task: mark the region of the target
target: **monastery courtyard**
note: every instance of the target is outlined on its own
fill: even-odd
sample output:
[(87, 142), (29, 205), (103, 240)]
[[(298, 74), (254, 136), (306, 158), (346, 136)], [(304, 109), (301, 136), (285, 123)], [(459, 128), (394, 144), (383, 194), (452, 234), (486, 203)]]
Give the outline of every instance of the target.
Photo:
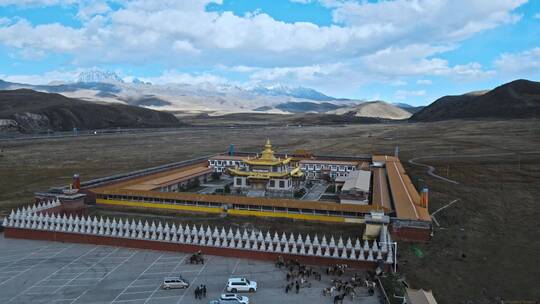
[[(224, 290), (226, 279), (235, 276), (244, 276), (259, 283), (258, 293), (248, 294), (251, 303), (264, 304), (278, 303), (284, 300), (288, 303), (333, 303), (333, 297), (320, 296), (322, 289), (329, 286), (332, 278), (323, 274), (321, 282), (311, 280), (312, 288), (301, 288), (298, 296), (294, 292), (284, 293), (285, 279), (285, 272), (275, 267), (273, 263), (242, 259), (207, 256), (204, 265), (193, 265), (186, 262), (187, 254), (115, 247), (26, 240), (5, 239), (2, 234), (0, 241), (0, 302), (5, 304), (26, 303), (191, 303), (207, 303), (211, 300), (217, 299)], [(170, 290), (159, 289), (163, 278), (171, 275), (181, 275), (189, 281), (191, 285), (187, 290), (176, 289)], [(207, 285), (207, 298), (202, 300), (194, 300), (194, 288), (201, 284)], [(355, 299), (354, 303), (379, 304), (378, 295), (369, 296), (365, 295)], [(348, 298), (343, 303), (353, 303)]]

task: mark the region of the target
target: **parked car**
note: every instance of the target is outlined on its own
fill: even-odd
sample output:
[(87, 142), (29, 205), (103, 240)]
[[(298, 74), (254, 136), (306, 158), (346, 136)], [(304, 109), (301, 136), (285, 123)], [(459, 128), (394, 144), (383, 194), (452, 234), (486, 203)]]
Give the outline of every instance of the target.
[(255, 281), (251, 281), (246, 278), (230, 278), (228, 281), (226, 289), (229, 292), (235, 293), (238, 292), (256, 292), (257, 290), (257, 284)]
[(249, 304), (249, 298), (246, 296), (242, 296), (232, 293), (226, 293), (228, 294), (223, 294), (221, 295), (220, 300), (224, 302), (225, 303), (232, 303)]
[(242, 303), (237, 300), (224, 300), (218, 299), (220, 300), (213, 300), (208, 303), (210, 304), (240, 304)]
[(165, 277), (161, 286), (162, 289), (179, 289), (188, 288), (189, 286), (189, 282), (178, 275), (177, 277)]

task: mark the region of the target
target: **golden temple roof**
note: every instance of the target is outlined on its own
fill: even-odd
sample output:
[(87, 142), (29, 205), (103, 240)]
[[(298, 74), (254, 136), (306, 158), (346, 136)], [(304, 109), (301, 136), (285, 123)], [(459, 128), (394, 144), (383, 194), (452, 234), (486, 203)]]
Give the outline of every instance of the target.
[(261, 151), (261, 155), (255, 158), (251, 159), (249, 158), (245, 160), (246, 163), (250, 165), (255, 165), (272, 166), (289, 163), (291, 160), (291, 158), (281, 159), (276, 158), (271, 144), (270, 139), (267, 139), (262, 152)]
[[(276, 172), (271, 170), (270, 168), (268, 172), (245, 171), (238, 169), (229, 168), (228, 171), (231, 174), (237, 176), (243, 176), (248, 178), (259, 179), (281, 178), (290, 176), (293, 177), (299, 177), (303, 176), (303, 173), (298, 166), (297, 168), (287, 169), (284, 171)], [(274, 166), (285, 165), (290, 163), (292, 159), (290, 157), (283, 159), (275, 157), (270, 140), (267, 139), (263, 150), (260, 155), (255, 158), (248, 158), (243, 161), (249, 165), (260, 166)]]
[(303, 176), (303, 173), (298, 166), (290, 171), (274, 172), (261, 172), (243, 171), (236, 169), (228, 168), (228, 172), (235, 176), (243, 176), (249, 179), (263, 179), (280, 178), (284, 178), (289, 176), (294, 177), (299, 177)]

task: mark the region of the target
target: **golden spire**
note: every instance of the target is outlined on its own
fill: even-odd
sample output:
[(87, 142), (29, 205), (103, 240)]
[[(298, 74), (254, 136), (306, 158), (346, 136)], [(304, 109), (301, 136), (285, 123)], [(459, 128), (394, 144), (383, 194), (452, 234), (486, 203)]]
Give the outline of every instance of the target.
[(265, 148), (270, 148), (271, 150), (271, 143), (269, 138), (266, 139)]
[(268, 137), (264, 146), (264, 150), (261, 152), (261, 156), (260, 159), (265, 160), (276, 160), (275, 156), (274, 155), (274, 151), (272, 150), (272, 146), (269, 138)]

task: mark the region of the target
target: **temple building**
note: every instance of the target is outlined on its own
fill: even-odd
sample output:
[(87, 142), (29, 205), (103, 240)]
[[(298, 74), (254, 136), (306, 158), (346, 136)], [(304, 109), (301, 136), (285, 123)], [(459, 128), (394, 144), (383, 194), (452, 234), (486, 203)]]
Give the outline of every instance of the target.
[(338, 176), (335, 180), (336, 193), (340, 193), (339, 194), (340, 203), (357, 204), (362, 204), (366, 205), (369, 203), (369, 199), (371, 180), (371, 171), (359, 170), (352, 171), (346, 176)]
[(329, 160), (316, 159), (303, 159), (298, 162), (303, 172), (305, 172), (306, 178), (311, 180), (322, 179), (326, 178), (329, 180), (334, 180), (338, 177), (345, 177), (350, 173), (360, 168), (361, 169), (368, 167), (368, 164), (364, 162), (358, 161)]
[(292, 167), (291, 162), (292, 158), (286, 157), (282, 159), (275, 156), (270, 140), (268, 138), (260, 156), (244, 159), (244, 167), (229, 168), (228, 173), (233, 179), (233, 192), (240, 193), (249, 196), (264, 197), (262, 196), (279, 197), (293, 197), (295, 189), (298, 187), (303, 174), (299, 167)]

